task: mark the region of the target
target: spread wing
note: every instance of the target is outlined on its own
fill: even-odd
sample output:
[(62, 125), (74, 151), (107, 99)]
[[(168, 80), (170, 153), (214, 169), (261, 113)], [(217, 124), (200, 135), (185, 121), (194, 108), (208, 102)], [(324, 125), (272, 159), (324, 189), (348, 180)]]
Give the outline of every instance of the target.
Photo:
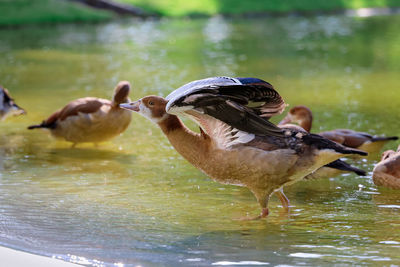
[[(179, 88), (167, 96), (168, 102), (166, 109), (167, 113), (189, 115), (193, 118), (194, 114), (197, 113), (195, 121), (209, 134), (207, 130), (211, 126), (206, 124), (210, 121), (210, 117), (227, 124), (232, 129), (227, 132), (231, 135), (239, 135), (243, 138), (244, 133), (252, 135), (271, 136), (283, 136), (283, 130), (267, 120), (272, 116), (283, 112), (285, 104), (282, 98), (274, 89), (272, 85), (259, 79), (251, 78), (240, 78), (216, 77), (192, 82)], [(202, 115), (203, 119), (198, 119)]]

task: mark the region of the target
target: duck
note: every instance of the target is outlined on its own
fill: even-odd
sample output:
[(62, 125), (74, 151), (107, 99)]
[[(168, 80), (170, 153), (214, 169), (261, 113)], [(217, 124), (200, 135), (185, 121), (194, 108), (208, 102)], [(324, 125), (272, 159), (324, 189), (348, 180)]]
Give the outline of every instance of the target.
[(100, 142), (106, 141), (120, 134), (126, 130), (131, 121), (132, 113), (119, 107), (120, 104), (130, 102), (129, 94), (131, 86), (128, 81), (120, 81), (115, 88), (112, 100), (110, 100), (94, 97), (86, 97), (77, 99), (70, 102), (65, 106), (55, 112), (40, 124), (28, 126), (29, 130), (40, 128), (48, 129), (53, 137), (63, 139), (73, 143), (72, 147), (79, 143), (90, 142), (96, 145)]
[[(202, 171), (214, 180), (220, 183), (247, 187), (254, 195), (262, 209), (260, 215), (247, 219), (259, 219), (267, 217), (269, 213), (268, 204), (269, 198), (274, 192), (278, 192), (285, 186), (292, 184), (321, 167), (347, 154), (357, 154), (364, 155), (368, 153), (356, 149), (348, 148), (317, 135), (298, 131), (291, 128), (280, 128), (269, 121), (270, 117), (282, 113), (286, 105), (283, 99), (270, 83), (257, 78), (236, 78), (223, 76), (208, 78), (191, 82), (173, 91), (165, 98), (153, 95), (146, 96), (134, 102), (119, 105), (121, 107), (136, 112), (152, 121), (159, 126), (173, 147), (190, 163)], [(178, 116), (187, 116), (199, 125), (200, 132), (193, 131), (186, 126)], [(283, 197), (282, 203), (288, 199)]]
[(22, 108), (17, 105), (7, 89), (0, 85), (0, 120), (5, 120), (8, 116), (13, 115), (18, 116), (16, 115), (21, 115), (26, 114), (26, 111)]
[(378, 164), (376, 164), (373, 170), (373, 174), (372, 176), (374, 184), (378, 186), (382, 186), (393, 189), (400, 189), (400, 144), (396, 151), (390, 150), (383, 152), (381, 160)]
[[(303, 178), (306, 180), (311, 180), (334, 177), (346, 173), (354, 173), (360, 176), (366, 176), (366, 171), (355, 167), (340, 159), (337, 160), (323, 166), (312, 173)], [(299, 125), (293, 124), (291, 119), (282, 120), (278, 125), (278, 127), (285, 128), (292, 128), (298, 131), (308, 132), (304, 128)], [(299, 111), (299, 113), (305, 113), (299, 117), (311, 116), (311, 122), (312, 120), (312, 113), (307, 107), (303, 106)], [(289, 207), (285, 207), (286, 209)], [(283, 193), (283, 191), (280, 192)]]
[[(330, 178), (335, 177), (341, 174), (350, 173), (354, 173), (359, 176), (366, 176), (366, 171), (355, 167), (351, 165), (340, 159), (334, 161), (321, 167), (303, 178), (305, 180), (316, 180), (326, 178)], [(287, 213), (289, 211), (290, 203), (289, 199), (285, 195), (283, 188), (275, 193), (281, 202), (284, 209)], [(277, 127), (284, 128), (291, 128), (296, 130), (300, 132), (307, 132), (303, 128), (298, 125), (289, 123), (280, 123)]]
[[(370, 154), (375, 154), (380, 152), (385, 144), (390, 141), (398, 140), (398, 136), (374, 136), (370, 134), (363, 132), (358, 132), (353, 130), (347, 129), (337, 129), (318, 133), (318, 134), (326, 138), (343, 145), (349, 147), (358, 149), (364, 151), (368, 152)], [(303, 105), (299, 105), (291, 108), (286, 116), (279, 124), (282, 125), (293, 123), (299, 124), (305, 131), (310, 132), (312, 126), (313, 116), (311, 110), (307, 107)]]

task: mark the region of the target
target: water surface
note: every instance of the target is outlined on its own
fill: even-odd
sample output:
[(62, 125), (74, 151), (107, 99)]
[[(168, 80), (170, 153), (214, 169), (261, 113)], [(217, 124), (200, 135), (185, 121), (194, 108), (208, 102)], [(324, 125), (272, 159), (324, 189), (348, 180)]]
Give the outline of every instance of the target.
[[(33, 26), (0, 30), (0, 82), (11, 91), (18, 103), (28, 111), (28, 116), (8, 119), (0, 124), (0, 245), (92, 266), (113, 266), (119, 264), (136, 266), (285, 265), (295, 266), (314, 265), (400, 265), (400, 191), (378, 188), (372, 183), (371, 172), (377, 157), (355, 161), (355, 165), (369, 171), (368, 177), (358, 177), (352, 174), (321, 180), (300, 182), (285, 189), (293, 207), (290, 216), (283, 213), (278, 200), (273, 196), (270, 202), (270, 215), (267, 220), (246, 222), (233, 220), (246, 215), (256, 215), (260, 210), (253, 196), (247, 189), (215, 183), (189, 164), (176, 153), (158, 128), (137, 114), (128, 130), (117, 138), (96, 148), (90, 143), (71, 148), (69, 143), (55, 140), (43, 131), (27, 131), (26, 126), (39, 122), (72, 99), (86, 96), (111, 97), (113, 87), (120, 80), (130, 80), (133, 85), (132, 100), (150, 94), (167, 95), (170, 91), (191, 80), (220, 75), (259, 77), (272, 83), (291, 106), (305, 104), (314, 111), (314, 132), (338, 128), (348, 128), (377, 134), (400, 135), (399, 113), (400, 99), (399, 79), (400, 63), (400, 16), (353, 18), (341, 16), (318, 16), (309, 18), (301, 17), (244, 19), (226, 19), (218, 17), (201, 20), (121, 21), (107, 24), (87, 25)], [(398, 144), (394, 142), (384, 147), (394, 149)]]

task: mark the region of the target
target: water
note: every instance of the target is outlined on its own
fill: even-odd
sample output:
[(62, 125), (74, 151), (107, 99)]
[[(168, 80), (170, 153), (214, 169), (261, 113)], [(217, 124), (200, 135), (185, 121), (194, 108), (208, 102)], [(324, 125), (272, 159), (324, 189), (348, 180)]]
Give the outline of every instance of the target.
[[(400, 100), (399, 77), (400, 65), (399, 32), (400, 16), (357, 18), (337, 16), (242, 19), (226, 19), (218, 17), (203, 20), (120, 21), (108, 24), (86, 25), (32, 26), (0, 30), (0, 82), (11, 91), (18, 104), (28, 111), (28, 116), (8, 119), (0, 125), (0, 245), (92, 266), (192, 266), (267, 265), (271, 266), (332, 265), (365, 265), (400, 266), (400, 191), (378, 188), (372, 183), (371, 172), (377, 157), (356, 161), (355, 165), (370, 171), (367, 177), (345, 175), (329, 179), (300, 182), (285, 189), (293, 207), (289, 216), (283, 213), (277, 197), (270, 200), (270, 215), (267, 220), (243, 222), (233, 219), (259, 213), (259, 208), (253, 196), (247, 189), (215, 183), (185, 161), (175, 152), (157, 127), (137, 114), (126, 133), (97, 148), (88, 143), (72, 149), (69, 143), (52, 139), (45, 132), (25, 130), (28, 125), (39, 122), (70, 100), (85, 96), (111, 97), (113, 87), (120, 79), (133, 82), (132, 100), (150, 94), (167, 95), (170, 91), (191, 80), (217, 75), (250, 76), (262, 78), (272, 83), (290, 105), (306, 104), (314, 111), (314, 132), (337, 128), (348, 128), (377, 134), (400, 135), (399, 112)], [(398, 143), (392, 142), (384, 148), (396, 148)]]

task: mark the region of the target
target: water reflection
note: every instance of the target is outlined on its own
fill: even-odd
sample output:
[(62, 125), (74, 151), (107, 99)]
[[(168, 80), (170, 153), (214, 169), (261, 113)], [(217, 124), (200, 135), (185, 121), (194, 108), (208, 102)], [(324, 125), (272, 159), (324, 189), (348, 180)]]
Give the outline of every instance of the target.
[(203, 64), (208, 64), (209, 66), (206, 73), (207, 76), (223, 75), (230, 76), (236, 76), (237, 64), (236, 56), (232, 51), (232, 45), (230, 42), (230, 37), (232, 33), (232, 27), (227, 19), (221, 16), (217, 16), (209, 19), (203, 30), (203, 33), (205, 38), (204, 55)]

